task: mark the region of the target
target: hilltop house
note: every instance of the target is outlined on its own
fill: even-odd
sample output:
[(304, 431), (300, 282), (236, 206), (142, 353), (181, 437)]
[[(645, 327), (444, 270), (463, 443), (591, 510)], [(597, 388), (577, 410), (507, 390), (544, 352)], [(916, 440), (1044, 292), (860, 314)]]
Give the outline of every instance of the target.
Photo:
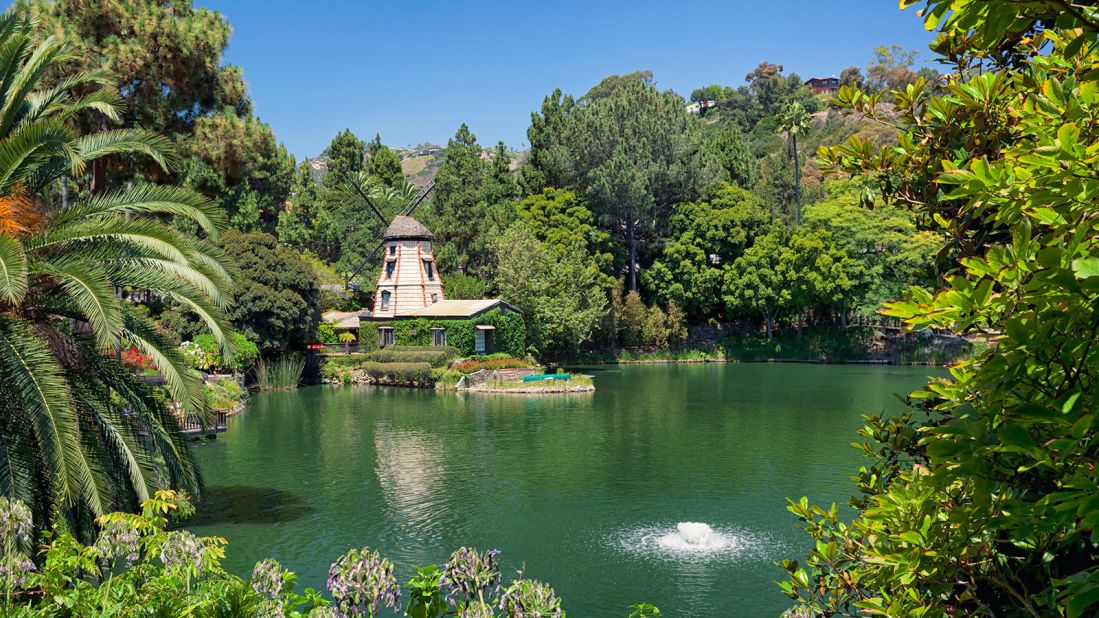
[(840, 87), (840, 80), (836, 77), (826, 77), (822, 78), (814, 77), (805, 81), (805, 85), (809, 87), (815, 94), (833, 94), (839, 91)]
[(519, 356), (525, 354), (525, 327), (521, 313), (517, 308), (499, 299), (451, 300), (445, 298), (444, 287), (432, 254), (432, 234), (422, 223), (409, 216), (396, 216), (387, 230), (384, 239), (382, 265), (375, 288), (373, 310), (359, 312), (359, 341), (373, 347), (382, 348), (394, 345), (413, 346), (454, 346), (465, 354), (486, 354), (500, 351)]

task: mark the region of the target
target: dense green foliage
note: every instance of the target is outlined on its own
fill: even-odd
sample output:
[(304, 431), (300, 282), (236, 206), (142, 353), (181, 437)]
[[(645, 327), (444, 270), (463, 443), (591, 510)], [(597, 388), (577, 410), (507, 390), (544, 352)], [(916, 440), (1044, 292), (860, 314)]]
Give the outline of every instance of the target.
[(361, 364), (362, 370), (372, 378), (383, 382), (429, 386), (433, 385), (432, 363), (427, 362), (382, 362), (368, 361)]
[(118, 117), (118, 97), (104, 71), (68, 72), (65, 80), (52, 82), (42, 76), (63, 70), (68, 51), (64, 41), (39, 37), (30, 23), (8, 13), (0, 17), (0, 97), (0, 297), (0, 380), (5, 386), (0, 402), (0, 493), (27, 503), (42, 524), (61, 519), (83, 534), (92, 518), (118, 508), (131, 509), (159, 488), (176, 487), (196, 490), (199, 476), (169, 411), (118, 359), (104, 352), (126, 348), (142, 357), (138, 370), (151, 363), (165, 376), (171, 396), (187, 414), (205, 417), (206, 407), (201, 382), (176, 349), (117, 289), (145, 289), (191, 307), (225, 347), (229, 326), (222, 314), (231, 284), (219, 253), (212, 245), (162, 223), (162, 217), (186, 218), (215, 238), (225, 225), (225, 214), (201, 196), (185, 189), (146, 184), (108, 191), (102, 184), (90, 198), (61, 204), (46, 201), (43, 191), (67, 173), (88, 170), (104, 157), (116, 154), (139, 155), (166, 169), (175, 161), (169, 143), (144, 131), (129, 129), (77, 133), (69, 121), (79, 113), (93, 114), (106, 122)]
[(510, 202), (519, 194), (516, 182), (509, 170), (510, 159), (501, 142), (494, 152), (490, 161), (482, 157), (482, 149), (467, 126), (463, 124), (448, 143), (444, 162), (438, 173), (433, 198), (429, 210), (424, 213), (424, 221), (435, 236), (434, 254), (441, 271), (482, 276), (488, 274), (491, 242), (514, 218), (514, 205)]
[[(5, 526), (0, 578), (0, 610), (6, 616), (27, 618), (129, 615), (190, 616), (197, 618), (236, 618), (256, 616), (285, 616), (289, 618), (378, 615), (382, 607), (415, 618), (442, 618), (446, 615), (565, 618), (561, 600), (549, 585), (520, 576), (507, 583), (502, 576), (498, 550), (484, 551), (464, 546), (451, 554), (445, 564), (415, 568), (415, 574), (403, 585), (409, 600), (402, 607), (401, 590), (393, 562), (367, 547), (351, 549), (331, 564), (327, 585), (330, 598), (315, 589), (295, 593), (296, 575), (271, 558), (257, 562), (248, 581), (227, 573), (220, 565), (226, 554), (226, 540), (214, 537), (199, 537), (173, 527), (193, 512), (193, 507), (174, 492), (162, 491), (143, 503), (140, 514), (112, 513), (99, 519), (102, 530), (95, 542), (84, 546), (63, 530), (41, 547), (42, 569), (36, 569), (27, 559), (34, 550), (26, 533), (32, 524), (25, 506), (0, 498), (0, 519)], [(629, 608), (631, 618), (660, 616), (658, 608), (644, 603)]]
[[(1099, 527), (1095, 383), (1099, 369), (1099, 238), (1096, 234), (1095, 202), (1099, 187), (1096, 152), (1099, 141), (1099, 20), (1093, 8), (1066, 2), (985, 2), (930, 0), (924, 19), (942, 32), (934, 45), (956, 68), (942, 95), (935, 95), (921, 79), (890, 95), (902, 133), (899, 148), (878, 150), (855, 139), (820, 154), (834, 169), (856, 175), (889, 203), (913, 208), (921, 225), (949, 238), (940, 256), (938, 289), (912, 288), (907, 299), (890, 303), (887, 312), (916, 330), (932, 328), (985, 338), (994, 344), (911, 396), (920, 413), (887, 419), (871, 417), (861, 434), (870, 463), (859, 472), (858, 515), (848, 523), (837, 508), (813, 507), (806, 498), (789, 505), (817, 543), (804, 563), (783, 562), (791, 577), (782, 588), (814, 611), (830, 615), (1092, 616), (1099, 608)], [(845, 87), (836, 98), (839, 103), (876, 115), (879, 95)]]
[(318, 305), (319, 292), (313, 271), (298, 253), (287, 247), (279, 245), (274, 237), (265, 233), (245, 233), (233, 230), (223, 235), (222, 246), (227, 255), (230, 268), (234, 275), (233, 304), (228, 314), (234, 326), (260, 347), (263, 353), (270, 354), (285, 350), (300, 349), (313, 337), (319, 318)]
[(234, 332), (230, 337), (232, 353), (226, 356), (222, 354), (222, 350), (213, 334), (205, 333), (195, 336), (193, 341), (183, 342), (180, 346), (181, 353), (192, 367), (204, 371), (226, 371), (234, 373), (241, 373), (252, 367), (259, 357), (259, 347), (240, 333)]
[[(523, 225), (516, 225), (509, 228), (496, 242), (494, 248), (501, 297), (521, 310), (530, 339), (529, 345), (538, 350), (571, 348), (588, 339), (604, 314), (606, 301), (605, 281), (581, 244), (559, 253), (551, 246), (536, 239), (531, 231)], [(521, 356), (525, 352), (507, 348), (500, 348)]]
[(378, 344), (377, 329), (381, 327), (393, 327), (395, 344), (404, 347), (427, 347), (432, 345), (432, 328), (443, 328), (446, 332), (448, 345), (459, 350), (462, 355), (470, 355), (474, 353), (474, 331), (476, 325), (490, 325), (496, 327), (494, 333), (496, 349), (517, 356), (525, 356), (527, 343), (525, 330), (522, 316), (513, 312), (505, 312), (495, 309), (469, 320), (454, 319), (437, 319), (431, 320), (423, 318), (410, 319), (388, 322), (382, 321), (364, 322), (360, 330), (360, 344), (375, 350)]
[(605, 227), (611, 229), (626, 248), (627, 283), (632, 291), (638, 289), (637, 267), (641, 245), (658, 238), (660, 224), (675, 204), (694, 198), (717, 175), (717, 161), (704, 150), (701, 126), (685, 109), (681, 98), (671, 92), (662, 92), (644, 80), (628, 80), (622, 84), (606, 89), (606, 93), (575, 104), (555, 91), (542, 107), (550, 117), (535, 118), (528, 133), (531, 144), (531, 165), (541, 167), (532, 173), (535, 178), (560, 179), (560, 188), (580, 189)]

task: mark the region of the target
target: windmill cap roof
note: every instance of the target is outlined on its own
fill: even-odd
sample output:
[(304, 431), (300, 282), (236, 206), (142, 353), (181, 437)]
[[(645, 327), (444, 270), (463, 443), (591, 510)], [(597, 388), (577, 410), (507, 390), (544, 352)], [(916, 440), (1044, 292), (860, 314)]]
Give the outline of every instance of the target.
[(391, 239), (409, 238), (422, 239), (432, 239), (432, 234), (428, 228), (414, 218), (407, 216), (396, 216), (387, 229), (384, 238)]

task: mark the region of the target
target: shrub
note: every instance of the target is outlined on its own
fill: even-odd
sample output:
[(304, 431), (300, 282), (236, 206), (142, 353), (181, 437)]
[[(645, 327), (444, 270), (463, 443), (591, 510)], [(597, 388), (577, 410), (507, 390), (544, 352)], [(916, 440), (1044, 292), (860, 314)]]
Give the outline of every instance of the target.
[(206, 382), (204, 387), (207, 403), (212, 409), (221, 410), (233, 409), (245, 399), (247, 393), (235, 379), (225, 378), (223, 379), (213, 379)]
[(371, 378), (388, 381), (429, 385), (434, 383), (431, 364), (424, 362), (368, 362), (363, 363), (362, 368)]
[(432, 375), (435, 385), (445, 388), (454, 388), (458, 382), (462, 377), (463, 373), (451, 368), (432, 368)]
[(223, 358), (220, 348), (214, 335), (206, 333), (195, 336), (192, 342), (185, 342), (180, 345), (180, 350), (193, 367), (205, 371), (227, 370), (236, 373), (244, 372), (252, 366), (258, 358), (259, 354), (258, 346), (239, 333), (232, 333), (231, 340), (235, 351), (227, 360)]
[(367, 360), (377, 362), (401, 362), (406, 363), (425, 362), (430, 364), (434, 367), (440, 367), (444, 366), (457, 355), (457, 349), (446, 347), (425, 348), (421, 347), (410, 348), (394, 347), (389, 347), (379, 350), (373, 351), (367, 354)]
[(322, 360), (324, 366), (334, 366), (346, 368), (358, 368), (364, 361), (368, 360), (368, 355), (361, 353), (353, 353), (355, 354), (326, 356)]
[(328, 344), (337, 343), (338, 340), (334, 325), (328, 322), (321, 321), (318, 325), (316, 333), (316, 340)]
[(468, 360), (456, 363), (451, 367), (455, 370), (463, 374), (471, 373), (485, 369), (495, 369), (522, 368), (530, 366), (530, 363), (524, 360), (512, 357), (505, 357), (501, 358), (486, 358), (483, 360)]

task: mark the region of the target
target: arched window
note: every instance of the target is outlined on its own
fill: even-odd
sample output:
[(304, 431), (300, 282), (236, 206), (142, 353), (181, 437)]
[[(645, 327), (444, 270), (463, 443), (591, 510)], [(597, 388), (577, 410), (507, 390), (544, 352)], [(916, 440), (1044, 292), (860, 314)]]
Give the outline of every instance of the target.
[(381, 310), (385, 311), (389, 309), (391, 294), (389, 291), (381, 291)]
[(425, 272), (428, 280), (434, 280), (434, 273), (433, 262), (430, 260), (422, 260)]
[(394, 273), (396, 261), (394, 260), (386, 261), (385, 270), (386, 279), (391, 279)]

